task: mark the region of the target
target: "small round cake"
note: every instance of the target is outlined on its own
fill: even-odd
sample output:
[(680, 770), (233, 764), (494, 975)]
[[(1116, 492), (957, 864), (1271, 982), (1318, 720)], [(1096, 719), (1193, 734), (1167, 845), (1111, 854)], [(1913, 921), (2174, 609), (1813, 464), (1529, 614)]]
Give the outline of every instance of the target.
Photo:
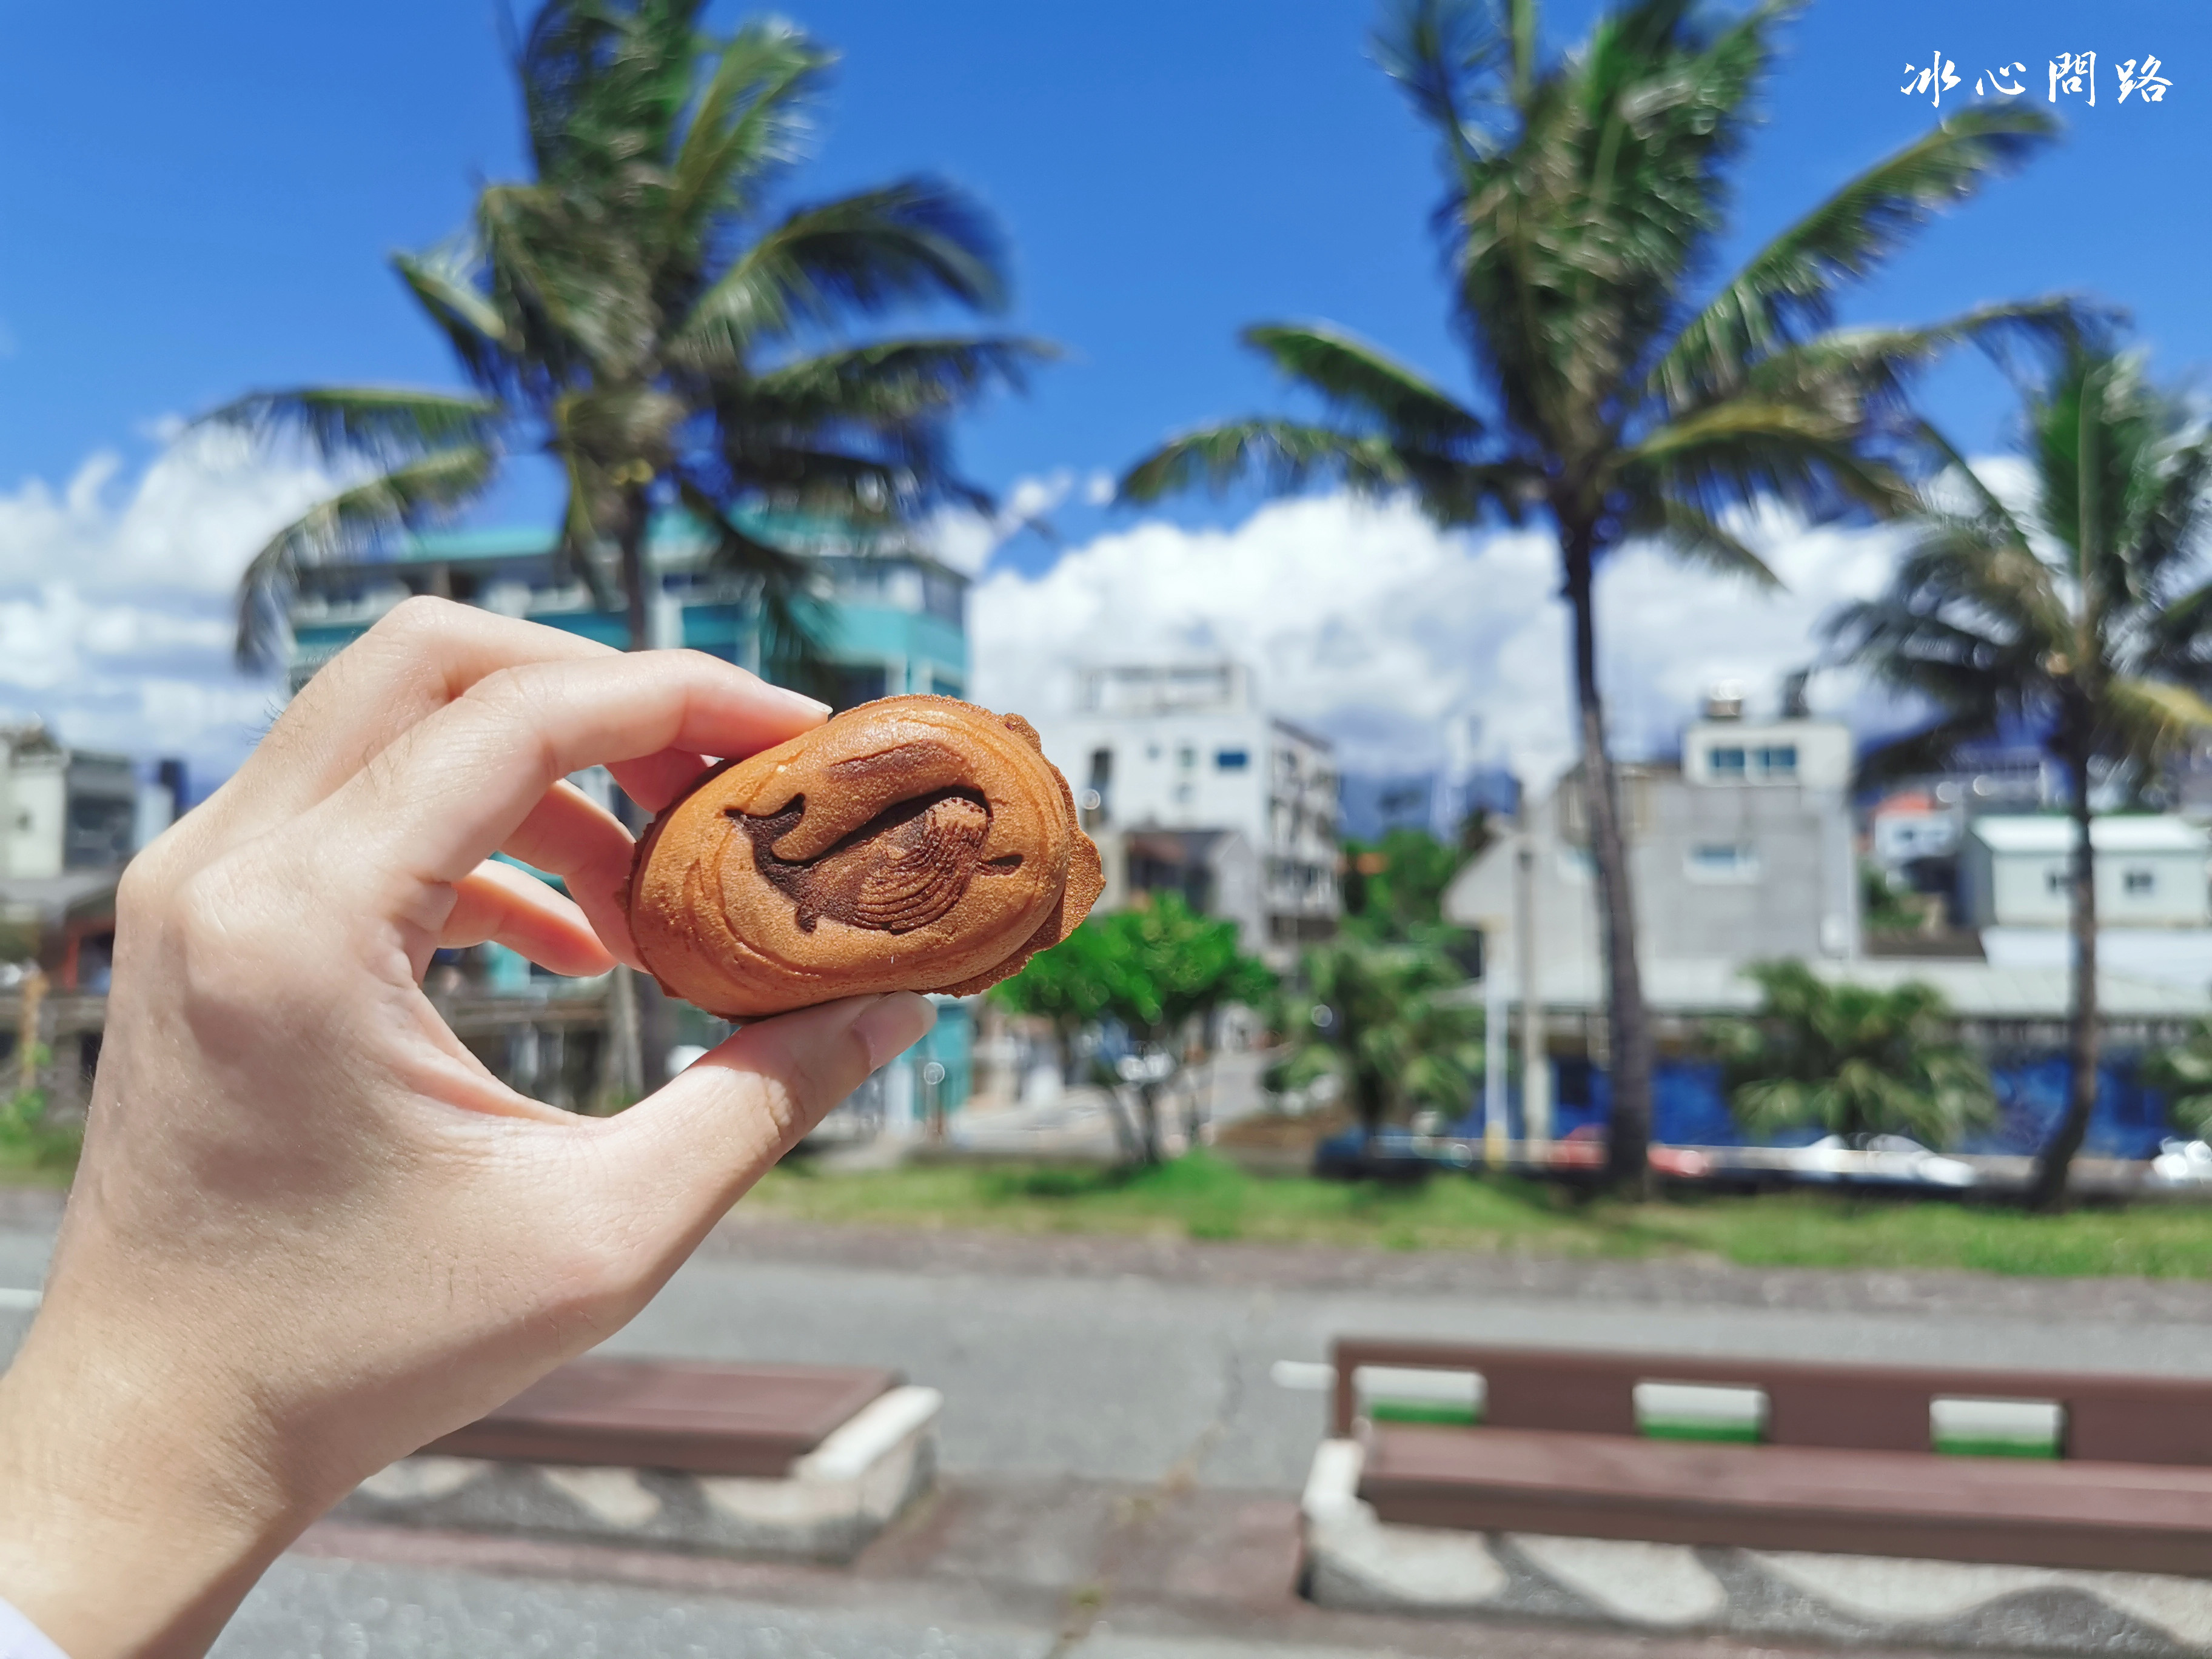
[(909, 695), (866, 703), (774, 749), (714, 769), (654, 820), (638, 846), (626, 900), (630, 927), (644, 963), (664, 990), (725, 1018), (755, 1018), (853, 994), (906, 990), (969, 995), (1000, 981), (1074, 930), (1103, 890), (1100, 854), (1079, 826), (1070, 790), (1028, 722), (948, 697)]

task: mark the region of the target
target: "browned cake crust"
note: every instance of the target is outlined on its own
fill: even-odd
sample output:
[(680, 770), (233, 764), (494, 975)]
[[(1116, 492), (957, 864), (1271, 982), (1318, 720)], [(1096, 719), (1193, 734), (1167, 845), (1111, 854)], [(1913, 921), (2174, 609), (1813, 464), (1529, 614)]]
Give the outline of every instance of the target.
[(1016, 973), (1036, 951), (1060, 941), (1082, 921), (1103, 889), (1100, 854), (1079, 827), (1070, 789), (1025, 720), (939, 696), (903, 696), (867, 703), (780, 746), (716, 769), (656, 818), (639, 844), (626, 899), (631, 929), (645, 963), (664, 990), (724, 1018), (756, 1018), (851, 994), (903, 990), (971, 994)]

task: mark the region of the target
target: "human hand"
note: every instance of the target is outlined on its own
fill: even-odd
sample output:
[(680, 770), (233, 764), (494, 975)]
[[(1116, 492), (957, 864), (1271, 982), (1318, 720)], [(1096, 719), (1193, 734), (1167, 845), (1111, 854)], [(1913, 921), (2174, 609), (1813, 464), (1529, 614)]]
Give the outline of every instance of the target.
[[(447, 1030), (420, 988), (434, 949), (495, 939), (558, 973), (595, 973), (635, 957), (619, 908), (632, 842), (617, 822), (562, 779), (599, 763), (648, 811), (672, 801), (713, 756), (748, 754), (820, 723), (823, 707), (691, 652), (623, 654), (562, 633), (434, 600), (404, 605), (309, 682), (237, 776), (131, 863), (119, 891), (113, 986), (84, 1150), (39, 1317), (0, 1388), (0, 1599), (10, 1600), (76, 1659), (200, 1654), (259, 1573), (302, 1528), (374, 1470), (474, 1419), (633, 1317), (730, 1205), (833, 1104), (929, 1029), (933, 1011), (915, 994), (854, 998), (750, 1025), (647, 1100), (613, 1119), (576, 1118), (501, 1085)], [(579, 904), (489, 855), (496, 849), (561, 876)]]

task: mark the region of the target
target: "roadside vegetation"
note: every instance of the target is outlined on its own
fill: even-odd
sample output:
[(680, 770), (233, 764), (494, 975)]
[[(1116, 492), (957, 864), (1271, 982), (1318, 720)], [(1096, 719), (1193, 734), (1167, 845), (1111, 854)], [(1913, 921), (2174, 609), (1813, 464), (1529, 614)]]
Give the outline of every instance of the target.
[(1205, 1151), (1168, 1164), (1124, 1170), (1035, 1164), (931, 1164), (885, 1171), (825, 1175), (800, 1161), (775, 1170), (744, 1202), (751, 1215), (836, 1224), (1041, 1234), (1103, 1234), (1199, 1240), (1597, 1259), (1711, 1258), (1750, 1267), (1972, 1270), (2015, 1275), (2212, 1278), (2212, 1217), (2194, 1205), (2148, 1205), (2038, 1216), (2008, 1208), (1800, 1193), (1634, 1203), (1605, 1198), (1578, 1200), (1562, 1189), (1510, 1178), (1441, 1175), (1423, 1183), (1346, 1182), (1250, 1174), (1221, 1156)]
[(17, 1185), (65, 1185), (73, 1176), (82, 1139), (81, 1131), (49, 1126), (45, 1118), (46, 1098), (42, 1090), (19, 1090), (0, 1101), (0, 1182)]

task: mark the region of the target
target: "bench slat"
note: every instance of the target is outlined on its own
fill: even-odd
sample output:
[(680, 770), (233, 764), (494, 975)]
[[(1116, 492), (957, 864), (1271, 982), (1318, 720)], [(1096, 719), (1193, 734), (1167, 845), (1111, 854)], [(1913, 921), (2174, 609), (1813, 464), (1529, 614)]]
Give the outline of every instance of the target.
[(1644, 1441), (1616, 1435), (1493, 1428), (1473, 1431), (1389, 1425), (1372, 1430), (1359, 1492), (1383, 1521), (1426, 1526), (2094, 1569), (2212, 1574), (2212, 1472), (2190, 1468), (2085, 1462), (2052, 1463), (1822, 1448), (1753, 1447)]
[(592, 1359), (562, 1366), (477, 1422), (422, 1449), (433, 1454), (523, 1462), (677, 1469), (696, 1474), (780, 1477), (858, 1411), (899, 1382), (896, 1372), (877, 1369)]

